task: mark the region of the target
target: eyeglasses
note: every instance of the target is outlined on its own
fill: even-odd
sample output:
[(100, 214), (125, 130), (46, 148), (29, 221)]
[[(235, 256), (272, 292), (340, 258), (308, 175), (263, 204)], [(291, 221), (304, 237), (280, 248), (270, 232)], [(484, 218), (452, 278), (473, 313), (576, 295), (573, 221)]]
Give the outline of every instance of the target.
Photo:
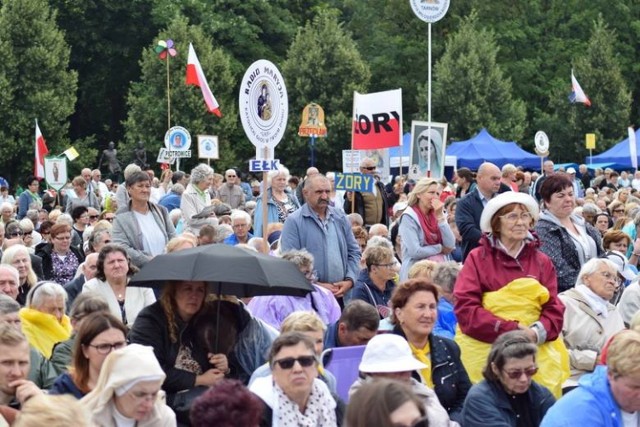
[(275, 360), (274, 363), (279, 365), (281, 369), (285, 370), (292, 369), (296, 361), (299, 363), (301, 367), (309, 367), (313, 366), (316, 362), (315, 356), (301, 356), (297, 358), (292, 358), (292, 357)]
[(619, 280), (617, 274), (612, 274), (608, 272), (600, 271), (599, 274), (607, 280), (613, 282), (617, 284), (619, 283)]
[(532, 215), (528, 212), (523, 212), (519, 214), (515, 212), (513, 212), (499, 217), (503, 219), (507, 222), (515, 224), (518, 220), (519, 219), (523, 221), (523, 222), (527, 222), (531, 221)]
[(10, 237), (14, 237), (23, 236), (24, 233), (21, 231), (13, 231), (15, 232), (8, 233), (6, 234)]
[(390, 268), (396, 265), (394, 264), (396, 263), (388, 263), (384, 264), (373, 264), (380, 267)]
[(506, 371), (502, 371), (511, 379), (520, 379), (523, 374), (530, 378), (535, 375), (538, 371), (538, 367), (534, 365), (534, 367), (527, 368), (523, 370)]
[(624, 213), (624, 209), (615, 209), (614, 208), (613, 213)]
[(376, 166), (370, 166), (364, 167), (365, 166), (361, 167), (361, 169), (371, 171), (376, 169)]
[(313, 282), (317, 280), (318, 278), (317, 272), (314, 270), (310, 271), (304, 272), (304, 275), (306, 279)]
[(115, 218), (116, 217), (105, 217), (104, 219), (110, 222), (113, 222)]
[(71, 240), (71, 236), (58, 236), (54, 237), (54, 239), (61, 240)]
[(236, 228), (243, 228), (248, 227), (248, 224), (235, 224), (231, 227)]
[(109, 343), (100, 344), (96, 345), (88, 344), (89, 347), (95, 348), (98, 353), (104, 355), (108, 354), (113, 350), (117, 350), (123, 348), (127, 345), (126, 341), (119, 341), (121, 342)]
[(99, 215), (90, 215), (89, 218), (90, 219), (94, 220), (99, 218)]
[(23, 231), (23, 235), (26, 236), (31, 236), (33, 231), (34, 230), (25, 231), (27, 230)]

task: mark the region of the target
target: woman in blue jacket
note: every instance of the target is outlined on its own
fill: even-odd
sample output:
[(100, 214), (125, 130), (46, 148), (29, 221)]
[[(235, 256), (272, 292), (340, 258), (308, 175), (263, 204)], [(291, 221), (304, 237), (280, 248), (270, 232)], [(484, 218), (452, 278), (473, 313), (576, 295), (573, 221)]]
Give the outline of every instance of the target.
[(555, 403), (555, 399), (549, 390), (533, 381), (532, 377), (538, 370), (536, 362), (537, 345), (531, 342), (526, 333), (520, 329), (502, 334), (494, 343), (488, 357), (487, 363), (483, 371), (484, 380), (472, 387), (468, 394), (464, 403), (462, 425), (475, 426), (482, 425), (500, 427), (539, 426), (548, 409)]
[[(289, 174), (289, 170), (281, 164), (278, 169), (269, 172), (267, 176), (267, 214), (266, 223), (283, 223), (289, 215), (300, 208), (300, 204), (294, 193), (290, 191), (288, 184)], [(256, 208), (254, 212), (253, 231), (254, 237), (262, 237), (264, 220), (262, 215), (262, 196), (256, 197)]]

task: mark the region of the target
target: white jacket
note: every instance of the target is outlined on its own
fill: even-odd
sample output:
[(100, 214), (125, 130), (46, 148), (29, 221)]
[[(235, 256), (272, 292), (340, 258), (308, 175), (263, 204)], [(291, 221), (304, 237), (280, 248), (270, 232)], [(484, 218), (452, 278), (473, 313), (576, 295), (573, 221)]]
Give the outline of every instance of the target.
[(593, 371), (597, 363), (601, 349), (611, 336), (625, 328), (622, 318), (617, 308), (611, 304), (607, 302), (608, 314), (606, 318), (595, 313), (588, 304), (586, 299), (578, 290), (570, 289), (558, 295), (565, 306), (563, 330), (563, 338), (570, 355), (571, 376), (562, 387), (577, 385), (577, 380), (583, 375)]

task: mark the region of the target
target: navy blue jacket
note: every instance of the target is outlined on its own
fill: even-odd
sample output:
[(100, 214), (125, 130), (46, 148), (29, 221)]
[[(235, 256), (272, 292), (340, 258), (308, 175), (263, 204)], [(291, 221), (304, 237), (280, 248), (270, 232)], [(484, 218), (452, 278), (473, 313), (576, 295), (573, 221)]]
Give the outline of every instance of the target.
[[(513, 410), (508, 395), (499, 384), (483, 380), (471, 388), (464, 403), (464, 409), (462, 413), (463, 420), (462, 425), (471, 426), (514, 427), (518, 426), (516, 414)], [(555, 403), (555, 399), (549, 390), (533, 381), (527, 393), (531, 418), (531, 425), (539, 426), (548, 409)]]
[(82, 399), (85, 395), (76, 385), (70, 375), (70, 374), (65, 372), (58, 377), (55, 381), (52, 387), (49, 391), (49, 394), (56, 395), (60, 395), (69, 394), (78, 399)]
[(166, 208), (170, 213), (174, 209), (179, 209), (181, 201), (181, 195), (176, 193), (170, 192), (164, 196), (159, 200), (158, 204)]
[(366, 268), (361, 271), (357, 281), (352, 291), (351, 300), (362, 300), (374, 306), (379, 311), (381, 319), (389, 316), (391, 312), (389, 303), (393, 290), (395, 287), (393, 280), (387, 281), (384, 291), (380, 291), (373, 283)]
[[(431, 373), (434, 386), (434, 390), (442, 406), (446, 409), (449, 414), (450, 419), (464, 425), (462, 421), (462, 411), (464, 402), (468, 392), (472, 386), (467, 373), (460, 359), (460, 348), (454, 341), (446, 338), (429, 334), (431, 366)], [(405, 337), (404, 333), (399, 326), (395, 326), (393, 332), (398, 335)], [(414, 371), (414, 377), (420, 382), (419, 377)]]

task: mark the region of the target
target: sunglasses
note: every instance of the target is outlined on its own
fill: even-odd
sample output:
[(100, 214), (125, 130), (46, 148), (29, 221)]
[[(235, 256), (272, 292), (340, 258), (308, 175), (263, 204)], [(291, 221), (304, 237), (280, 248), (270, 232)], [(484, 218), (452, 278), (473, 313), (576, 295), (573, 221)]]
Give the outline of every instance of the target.
[(292, 369), (296, 361), (300, 364), (301, 367), (309, 367), (313, 366), (316, 362), (315, 356), (301, 356), (297, 358), (292, 358), (292, 357), (275, 360), (274, 363), (279, 365), (281, 369), (285, 370)]
[(99, 215), (90, 215), (89, 218), (90, 219), (94, 220), (99, 218)]
[(366, 170), (371, 171), (376, 169), (376, 166), (371, 166), (369, 167), (362, 167), (362, 169)]
[(509, 378), (514, 380), (517, 379), (521, 378), (523, 374), (530, 378), (535, 375), (538, 371), (538, 367), (537, 366), (535, 367), (531, 367), (523, 370), (505, 371), (504, 372)]
[(110, 222), (113, 222), (115, 218), (116, 217), (105, 217), (104, 219)]
[(21, 231), (17, 231), (9, 233), (8, 234), (9, 237), (15, 237), (22, 236), (25, 234)]

